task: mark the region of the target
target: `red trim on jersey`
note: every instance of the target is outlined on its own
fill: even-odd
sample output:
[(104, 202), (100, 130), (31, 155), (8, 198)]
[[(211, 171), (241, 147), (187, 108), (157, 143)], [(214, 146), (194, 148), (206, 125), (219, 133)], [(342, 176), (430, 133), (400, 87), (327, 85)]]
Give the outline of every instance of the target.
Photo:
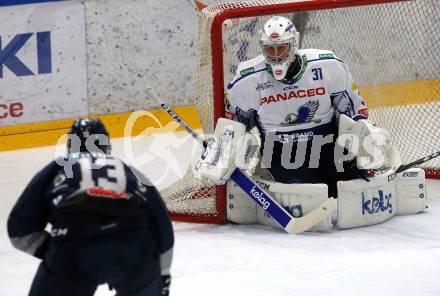
[(369, 113), (367, 108), (362, 108), (357, 111), (357, 112), (362, 115), (366, 117), (367, 118), (369, 117)]
[(87, 190), (88, 195), (93, 196), (103, 197), (114, 198), (119, 199), (117, 198), (127, 199), (128, 197), (128, 195), (126, 193), (122, 192), (116, 192), (114, 191), (101, 188), (91, 188)]

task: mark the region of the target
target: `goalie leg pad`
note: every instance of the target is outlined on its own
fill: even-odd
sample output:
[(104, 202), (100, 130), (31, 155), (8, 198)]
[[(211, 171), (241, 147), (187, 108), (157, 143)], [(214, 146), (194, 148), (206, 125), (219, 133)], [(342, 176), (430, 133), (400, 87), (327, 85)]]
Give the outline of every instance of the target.
[(368, 182), (362, 179), (358, 179), (347, 181), (339, 181), (337, 185), (338, 189), (338, 218), (337, 227), (342, 229), (347, 228), (359, 227), (381, 223), (393, 217), (396, 212), (396, 183), (397, 175), (391, 170), (380, 175), (370, 178)]
[(396, 185), (397, 205), (397, 210), (396, 215), (404, 215), (415, 214), (423, 211), (426, 209), (427, 197), (426, 186), (425, 173), (423, 169), (417, 168), (412, 168), (398, 174), (397, 179)]
[(227, 184), (227, 210), (226, 208), (227, 216), (227, 220), (235, 223), (242, 224), (253, 224), (257, 223), (257, 204), (251, 199), (248, 196), (245, 192), (232, 181), (228, 181)]
[[(271, 194), (274, 199), (294, 217), (300, 217), (307, 214), (315, 209), (328, 199), (328, 188), (326, 184), (287, 184), (260, 179), (255, 182), (262, 187), (262, 189)], [(259, 223), (276, 228), (280, 228), (277, 224), (263, 209), (258, 207), (257, 210), (257, 219)], [(329, 231), (333, 226), (331, 219), (331, 214), (309, 230), (307, 231)]]

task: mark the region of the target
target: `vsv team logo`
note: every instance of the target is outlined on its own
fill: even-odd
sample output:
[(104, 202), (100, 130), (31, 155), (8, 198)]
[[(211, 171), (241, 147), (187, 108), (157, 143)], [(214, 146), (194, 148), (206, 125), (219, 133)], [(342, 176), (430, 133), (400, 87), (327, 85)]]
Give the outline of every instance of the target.
[(297, 113), (291, 113), (287, 115), (283, 123), (281, 124), (297, 124), (301, 123), (310, 122), (314, 116), (319, 107), (319, 101), (310, 101), (305, 104), (299, 107), (297, 111)]
[[(11, 72), (17, 76), (26, 76), (38, 74), (47, 74), (52, 72), (51, 34), (50, 30), (45, 32), (27, 33), (15, 35), (8, 43), (4, 44), (4, 39), (0, 35), (0, 79), (3, 78), (3, 72), (5, 67), (8, 68)], [(37, 63), (34, 65), (27, 65), (17, 56), (22, 49), (32, 38), (36, 38), (36, 47), (34, 51)]]

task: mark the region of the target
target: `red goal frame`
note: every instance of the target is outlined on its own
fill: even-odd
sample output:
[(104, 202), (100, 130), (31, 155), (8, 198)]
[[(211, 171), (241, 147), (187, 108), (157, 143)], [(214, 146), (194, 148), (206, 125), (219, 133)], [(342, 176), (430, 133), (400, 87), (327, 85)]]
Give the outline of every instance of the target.
[[(214, 16), (210, 32), (211, 32), (212, 70), (213, 95), (214, 117), (214, 125), (218, 118), (225, 117), (224, 102), (224, 76), (223, 69), (224, 65), (223, 56), (223, 22), (230, 19), (288, 13), (341, 8), (348, 7), (362, 6), (402, 2), (407, 2), (412, 0), (314, 0), (306, 1), (248, 7), (230, 8), (225, 7), (223, 11)], [(180, 214), (172, 213), (171, 215), (174, 220), (180, 221), (222, 224), (226, 223), (226, 186), (216, 186), (216, 214), (208, 215)], [(440, 171), (432, 169), (426, 171), (427, 178), (440, 179)]]

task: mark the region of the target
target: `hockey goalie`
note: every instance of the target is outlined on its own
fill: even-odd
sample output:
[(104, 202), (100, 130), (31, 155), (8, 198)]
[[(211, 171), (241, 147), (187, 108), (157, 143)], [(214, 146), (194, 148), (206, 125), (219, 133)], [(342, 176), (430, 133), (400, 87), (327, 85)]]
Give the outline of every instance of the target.
[[(224, 184), (236, 167), (244, 170), (281, 205), (296, 218), (306, 214), (330, 197), (338, 198), (338, 210), (311, 228), (315, 231), (327, 231), (334, 227), (347, 228), (371, 225), (385, 221), (397, 214), (414, 214), (426, 209), (426, 195), (424, 171), (420, 169), (411, 169), (399, 174), (393, 172), (400, 163), (399, 152), (391, 146), (389, 132), (372, 124), (368, 119), (368, 109), (345, 63), (328, 50), (298, 49), (298, 32), (291, 21), (281, 16), (274, 16), (265, 23), (261, 31), (260, 40), (262, 54), (239, 64), (234, 79), (227, 85), (226, 117), (218, 120), (214, 136), (208, 140), (208, 146), (203, 156), (197, 163), (196, 171), (199, 176), (211, 179), (218, 184)], [(227, 216), (230, 221), (243, 224), (258, 223), (278, 227), (267, 213), (244, 194), (232, 182), (228, 182)], [(368, 175), (369, 170), (376, 170), (373, 176)]]

